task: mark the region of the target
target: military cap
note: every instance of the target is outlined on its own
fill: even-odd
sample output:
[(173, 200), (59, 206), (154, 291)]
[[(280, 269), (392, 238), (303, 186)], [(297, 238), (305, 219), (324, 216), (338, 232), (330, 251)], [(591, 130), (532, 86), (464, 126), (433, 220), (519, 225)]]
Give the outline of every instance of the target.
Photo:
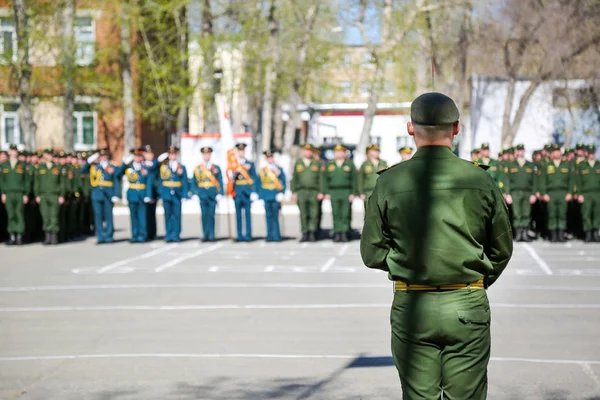
[(272, 157), (274, 154), (274, 150), (272, 149), (270, 149), (263, 152), (263, 154), (267, 157)]
[(133, 155), (143, 156), (144, 150), (144, 148), (138, 148), (136, 149), (131, 149), (130, 152)]
[(517, 144), (515, 147), (516, 150), (525, 150), (525, 148), (524, 144)]
[(489, 143), (485, 142), (481, 144), (480, 150), (489, 150), (490, 146), (489, 148)]
[(168, 153), (175, 153), (179, 152), (179, 148), (173, 145), (172, 145), (168, 147), (167, 150)]
[(479, 149), (474, 149), (472, 150), (471, 151), (472, 156), (473, 154), (477, 154), (479, 153)]
[(411, 119), (413, 123), (424, 125), (441, 125), (452, 124), (458, 121), (460, 116), (459, 111), (454, 101), (449, 97), (441, 93), (435, 92), (429, 92), (418, 97), (411, 103)]
[(572, 153), (575, 151), (571, 148), (564, 148), (564, 153), (567, 154)]
[(547, 151), (551, 150), (552, 144), (546, 144), (543, 149)]
[(371, 144), (367, 146), (366, 150), (367, 152), (371, 150), (378, 151), (380, 151), (380, 148), (378, 144)]
[(580, 142), (576, 144), (576, 150), (583, 150), (584, 148), (584, 144)]
[(144, 151), (148, 153), (153, 153), (153, 149), (152, 149), (151, 145), (148, 144), (144, 146)]
[(43, 152), (39, 151), (33, 154), (34, 155), (38, 157), (42, 157), (43, 156)]
[(66, 158), (67, 154), (63, 151), (61, 151), (56, 154), (58, 154), (57, 157), (62, 158)]
[(549, 150), (552, 151), (560, 151), (560, 146), (557, 144), (551, 144)]
[(47, 148), (43, 150), (43, 153), (47, 154), (51, 154), (53, 153), (53, 149), (51, 148)]
[(398, 150), (400, 154), (412, 154), (413, 150), (411, 147), (407, 146), (403, 146)]
[(311, 144), (307, 143), (305, 144), (300, 148), (303, 150), (311, 150), (311, 151), (313, 150), (313, 146)]
[(316, 153), (319, 153), (320, 152), (320, 148), (316, 146), (312, 145), (311, 144), (312, 151)]
[(596, 151), (596, 147), (595, 144), (591, 144), (587, 145), (587, 148), (586, 148), (588, 152), (594, 152)]
[(237, 148), (239, 150), (246, 150), (244, 149), (248, 146), (244, 143), (240, 143), (242, 142), (235, 144), (235, 148)]
[(83, 151), (80, 154), (79, 152), (78, 158), (83, 159), (83, 158), (87, 158), (88, 154), (87, 152)]
[(9, 149), (10, 150), (18, 150), (18, 146), (15, 144), (10, 144)]
[(211, 147), (207, 146), (203, 147), (202, 147), (200, 151), (201, 151), (202, 154), (208, 153), (212, 153), (213, 151), (213, 149)]
[(341, 144), (336, 144), (333, 149), (335, 151), (346, 151), (347, 149), (348, 148)]
[(105, 149), (101, 149), (97, 152), (102, 156), (109, 156), (110, 154), (110, 152), (108, 148), (103, 148)]

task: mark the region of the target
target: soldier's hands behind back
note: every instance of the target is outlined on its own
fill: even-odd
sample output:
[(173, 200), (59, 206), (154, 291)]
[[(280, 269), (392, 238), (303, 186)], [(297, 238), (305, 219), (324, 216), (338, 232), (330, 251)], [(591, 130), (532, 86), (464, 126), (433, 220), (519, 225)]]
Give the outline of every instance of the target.
[(6, 195), (4, 194), (2, 194), (1, 199), (2, 203), (6, 203)]
[(23, 196), (23, 204), (28, 204), (29, 200), (28, 196)]
[(543, 199), (545, 202), (549, 202), (550, 200), (550, 198), (548, 194), (544, 194), (546, 195), (543, 195)]
[(577, 199), (578, 203), (583, 204), (584, 202), (584, 197), (583, 195), (579, 195)]
[(39, 196), (35, 198), (36, 203), (38, 203), (38, 205), (41, 201), (41, 199)]
[(64, 199), (63, 197), (59, 197), (58, 200), (59, 205), (65, 204), (64, 203)]
[(536, 195), (531, 195), (529, 199), (530, 203), (531, 204), (535, 204), (537, 200), (537, 199)]
[(565, 197), (566, 202), (568, 202), (572, 201), (573, 197), (571, 194), (567, 194)]

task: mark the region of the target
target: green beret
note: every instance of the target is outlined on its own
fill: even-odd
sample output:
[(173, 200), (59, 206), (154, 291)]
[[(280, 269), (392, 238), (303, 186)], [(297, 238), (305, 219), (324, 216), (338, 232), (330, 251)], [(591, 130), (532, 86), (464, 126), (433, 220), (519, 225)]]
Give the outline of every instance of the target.
[(446, 95), (435, 92), (429, 92), (418, 97), (411, 103), (411, 119), (413, 123), (424, 125), (440, 125), (453, 124), (459, 120), (459, 111), (454, 101)]

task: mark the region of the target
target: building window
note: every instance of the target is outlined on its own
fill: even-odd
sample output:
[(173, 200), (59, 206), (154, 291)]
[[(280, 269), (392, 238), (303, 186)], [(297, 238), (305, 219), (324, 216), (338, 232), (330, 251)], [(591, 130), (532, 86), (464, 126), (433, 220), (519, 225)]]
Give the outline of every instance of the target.
[(76, 105), (73, 115), (74, 145), (75, 150), (90, 150), (96, 148), (97, 136), (97, 113), (92, 109), (90, 105)]
[(363, 82), (360, 87), (360, 93), (361, 97), (369, 97), (371, 92), (371, 84), (368, 82)]
[(349, 81), (344, 81), (340, 82), (340, 91), (342, 96), (348, 98), (346, 97), (351, 97), (352, 93), (352, 83)]
[(17, 40), (15, 23), (12, 18), (0, 18), (0, 63), (16, 62), (17, 58)]
[(370, 51), (365, 51), (361, 53), (361, 65), (365, 68), (373, 68), (374, 66), (373, 57)]
[(79, 65), (89, 65), (93, 62), (95, 55), (95, 21), (90, 17), (75, 17), (74, 32), (77, 49), (76, 50), (76, 60)]
[(21, 135), (18, 112), (19, 104), (4, 104), (0, 106), (0, 127), (2, 138), (2, 148), (7, 149), (11, 143), (12, 144), (23, 145), (23, 139)]

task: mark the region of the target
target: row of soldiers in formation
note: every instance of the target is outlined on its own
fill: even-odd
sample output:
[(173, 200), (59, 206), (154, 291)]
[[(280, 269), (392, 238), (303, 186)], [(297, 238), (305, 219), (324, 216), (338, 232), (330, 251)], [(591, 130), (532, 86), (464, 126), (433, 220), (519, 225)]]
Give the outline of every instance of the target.
[[(52, 244), (80, 237), (95, 230), (99, 244), (113, 241), (112, 206), (120, 200), (122, 175), (127, 179), (127, 200), (130, 210), (133, 243), (144, 242), (156, 238), (156, 202), (160, 198), (164, 206), (166, 230), (165, 241), (179, 242), (181, 229), (181, 200), (194, 195), (198, 198), (202, 212), (203, 241), (215, 241), (215, 220), (216, 208), (225, 191), (223, 173), (219, 167), (211, 162), (212, 149), (208, 146), (201, 149), (203, 160), (195, 169), (189, 181), (185, 168), (178, 160), (178, 149), (172, 146), (157, 158), (149, 146), (136, 150), (121, 163), (111, 162), (108, 151), (102, 150), (90, 156), (84, 152), (76, 154), (53, 153), (50, 149), (41, 154), (20, 153), (13, 145), (8, 154), (0, 153), (0, 190), (8, 217), (9, 244), (21, 244), (25, 240), (36, 240), (38, 230), (45, 233), (44, 243)], [(501, 190), (511, 210), (516, 241), (528, 241), (539, 234), (553, 241), (562, 241), (571, 236), (580, 235), (587, 241), (600, 241), (600, 167), (595, 164), (595, 145), (578, 145), (575, 150), (566, 149), (563, 153), (558, 145), (547, 145), (541, 150), (533, 152), (533, 161), (525, 160), (525, 147), (521, 144), (502, 152), (497, 160), (490, 157), (489, 145), (485, 143), (471, 154), (474, 163), (484, 165)], [(377, 181), (378, 173), (389, 165), (379, 157), (379, 146), (370, 144), (367, 149), (367, 159), (357, 170), (344, 145), (334, 146), (334, 160), (325, 162), (320, 159), (320, 149), (308, 144), (302, 147), (302, 157), (295, 162), (290, 184), (293, 200), (299, 205), (302, 236), (301, 241), (317, 241), (321, 230), (322, 200), (329, 199), (333, 216), (333, 241), (348, 242), (351, 229), (351, 205), (355, 198), (361, 198), (366, 203)], [(234, 198), (238, 241), (252, 241), (251, 203), (260, 199), (264, 202), (268, 241), (281, 241), (279, 215), (287, 181), (283, 169), (275, 163), (273, 151), (265, 151), (266, 165), (259, 170), (245, 156), (245, 143), (236, 144), (235, 168), (228, 172)], [(412, 148), (403, 146), (399, 151), (403, 162), (411, 158)]]
[(587, 242), (600, 242), (600, 164), (596, 164), (596, 148), (594, 144), (577, 144), (575, 149), (566, 148), (563, 152), (558, 144), (548, 144), (542, 149), (533, 152), (531, 161), (525, 159), (525, 147), (521, 144), (500, 153), (498, 159), (490, 159), (488, 143), (484, 143), (481, 147), (472, 151), (471, 156), (474, 163), (487, 166), (490, 174), (496, 181), (510, 209), (516, 241), (529, 241), (536, 237), (541, 236), (553, 242), (562, 242), (574, 237), (580, 238)]

